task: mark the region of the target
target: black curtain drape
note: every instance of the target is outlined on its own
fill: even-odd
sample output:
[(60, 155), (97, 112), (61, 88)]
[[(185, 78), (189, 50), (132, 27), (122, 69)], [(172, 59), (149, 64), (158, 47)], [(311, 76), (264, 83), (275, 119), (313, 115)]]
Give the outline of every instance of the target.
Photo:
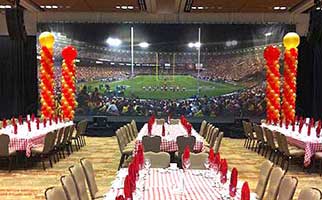
[(0, 36), (0, 118), (9, 118), (15, 116), (28, 114), (37, 112), (38, 104), (38, 89), (37, 66), (36, 36), (28, 36), (26, 41), (20, 41), (10, 40), (9, 36)]
[(309, 117), (313, 117), (317, 120), (318, 119), (322, 119), (322, 42), (322, 16), (321, 12), (312, 11), (310, 14), (310, 25), (309, 30), (308, 37), (301, 37), (301, 43), (299, 47), (298, 71), (297, 80), (297, 115), (302, 116)]

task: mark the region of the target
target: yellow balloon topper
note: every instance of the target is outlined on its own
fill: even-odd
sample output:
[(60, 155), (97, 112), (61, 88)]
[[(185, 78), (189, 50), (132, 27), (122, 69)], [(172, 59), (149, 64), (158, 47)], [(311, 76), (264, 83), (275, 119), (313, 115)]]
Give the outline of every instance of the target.
[(296, 48), (300, 43), (300, 38), (298, 34), (294, 32), (290, 32), (286, 34), (283, 39), (283, 43), (285, 48), (289, 50), (289, 49), (294, 48)]
[(44, 32), (40, 34), (39, 38), (39, 42), (42, 47), (53, 48), (53, 47), (55, 40), (54, 35), (52, 33), (48, 32)]

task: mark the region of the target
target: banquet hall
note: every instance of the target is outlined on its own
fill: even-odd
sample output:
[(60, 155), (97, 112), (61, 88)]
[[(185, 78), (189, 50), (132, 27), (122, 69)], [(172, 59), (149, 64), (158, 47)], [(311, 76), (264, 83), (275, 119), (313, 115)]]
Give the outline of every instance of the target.
[(0, 0), (0, 200), (174, 200), (322, 200), (322, 59), (322, 0), (271, 0), (261, 1), (239, 0), (113, 0), (103, 1), (75, 0)]

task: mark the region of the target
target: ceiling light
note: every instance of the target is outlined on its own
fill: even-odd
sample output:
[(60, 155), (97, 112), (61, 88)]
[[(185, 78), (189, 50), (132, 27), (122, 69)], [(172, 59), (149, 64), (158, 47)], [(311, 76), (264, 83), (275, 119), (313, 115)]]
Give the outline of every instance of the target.
[(125, 9), (123, 10), (127, 9), (127, 6), (121, 6), (121, 9)]
[(278, 6), (273, 7), (274, 10), (279, 10), (281, 8)]
[(116, 38), (108, 38), (106, 41), (107, 44), (111, 46), (115, 46), (116, 47), (121, 45), (122, 41), (120, 39)]
[(191, 48), (195, 47), (194, 46), (194, 43), (190, 42), (189, 44), (188, 42), (188, 47)]
[(41, 8), (45, 8), (45, 6), (43, 5), (40, 6)]
[(49, 5), (46, 5), (45, 8), (50, 9), (53, 7)]
[(146, 42), (143, 42), (139, 43), (139, 45), (141, 48), (145, 48), (149, 47), (150, 44)]
[(0, 9), (5, 9), (5, 6), (4, 5), (0, 5)]
[(204, 9), (204, 7), (202, 6), (198, 6), (199, 11), (200, 10)]
[(321, 7), (317, 7), (316, 10), (321, 10)]
[(132, 6), (127, 6), (128, 9), (134, 9), (134, 7)]
[(53, 9), (57, 9), (59, 7), (55, 5), (52, 6)]
[(286, 10), (288, 8), (286, 6), (282, 6), (281, 5), (280, 10)]
[(194, 10), (198, 8), (194, 6), (192, 6), (192, 7), (190, 8)]
[(117, 10), (118, 9), (122, 8), (120, 6), (116, 6)]

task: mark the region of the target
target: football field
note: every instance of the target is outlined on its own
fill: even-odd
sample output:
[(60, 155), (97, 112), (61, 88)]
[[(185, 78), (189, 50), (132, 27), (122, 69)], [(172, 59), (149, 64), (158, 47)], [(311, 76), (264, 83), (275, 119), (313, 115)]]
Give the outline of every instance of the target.
[[(105, 85), (108, 84), (111, 90), (115, 90), (116, 87), (122, 86), (126, 88), (124, 92), (124, 97), (132, 97), (144, 99), (185, 99), (194, 96), (198, 94), (198, 84), (199, 86), (199, 92), (200, 96), (218, 96), (230, 93), (240, 89), (245, 88), (241, 85), (221, 82), (202, 81), (188, 75), (162, 76), (157, 77), (153, 75), (138, 75), (131, 79), (119, 81), (111, 82), (95, 81), (83, 83), (80, 84), (80, 88), (85, 85), (89, 88), (89, 91), (93, 91), (95, 87), (99, 88), (101, 93), (105, 93)], [(166, 91), (159, 89), (162, 87), (167, 87), (178, 88), (180, 91)], [(155, 90), (156, 86), (159, 88)]]

